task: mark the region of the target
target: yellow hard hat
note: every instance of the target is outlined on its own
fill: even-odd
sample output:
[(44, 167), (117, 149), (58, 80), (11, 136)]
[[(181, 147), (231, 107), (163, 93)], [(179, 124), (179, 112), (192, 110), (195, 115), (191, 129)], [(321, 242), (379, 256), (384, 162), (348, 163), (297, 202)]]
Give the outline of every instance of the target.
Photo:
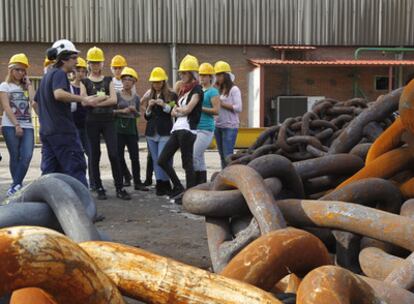
[(232, 71), (230, 66), (227, 62), (223, 61), (219, 61), (215, 63), (214, 69), (216, 74), (223, 73), (231, 73)]
[(124, 57), (120, 55), (117, 55), (113, 57), (111, 61), (111, 67), (125, 67), (127, 66), (127, 62), (125, 58)]
[(149, 81), (152, 82), (167, 81), (168, 79), (168, 78), (167, 74), (163, 68), (159, 67), (155, 67), (152, 71), (150, 75)]
[(179, 67), (179, 72), (193, 71), (198, 72), (199, 68), (199, 63), (197, 58), (191, 55), (186, 55), (182, 60)]
[(87, 64), (85, 60), (83, 58), (79, 57), (78, 56), (77, 61), (76, 67), (79, 68), (77, 67), (83, 68), (87, 68)]
[(95, 47), (89, 49), (87, 53), (87, 57), (86, 59), (87, 61), (98, 62), (102, 62), (105, 60), (103, 50), (99, 48), (95, 46)]
[(211, 75), (215, 74), (215, 71), (213, 66), (209, 63), (202, 63), (199, 68), (199, 74), (202, 75)]
[(45, 56), (44, 65), (45, 68), (49, 66), (49, 65), (54, 63), (54, 61), (52, 60), (50, 60), (46, 57)]
[(126, 67), (122, 70), (121, 75), (121, 79), (124, 76), (129, 76), (134, 77), (137, 81), (138, 79), (138, 75), (136, 71), (132, 68), (128, 67)]
[(16, 54), (11, 57), (8, 64), (10, 65), (15, 64), (21, 64), (26, 66), (26, 68), (29, 67), (29, 63), (28, 59), (26, 55), (22, 53), (18, 53), (20, 54)]

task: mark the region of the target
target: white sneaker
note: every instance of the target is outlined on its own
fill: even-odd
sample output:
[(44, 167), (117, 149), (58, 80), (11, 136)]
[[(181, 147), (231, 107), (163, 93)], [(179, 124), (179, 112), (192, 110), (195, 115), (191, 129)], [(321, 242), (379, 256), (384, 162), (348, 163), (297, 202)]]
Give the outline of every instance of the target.
[(15, 192), (14, 188), (12, 187), (10, 187), (7, 191), (6, 196), (8, 197), (12, 196)]

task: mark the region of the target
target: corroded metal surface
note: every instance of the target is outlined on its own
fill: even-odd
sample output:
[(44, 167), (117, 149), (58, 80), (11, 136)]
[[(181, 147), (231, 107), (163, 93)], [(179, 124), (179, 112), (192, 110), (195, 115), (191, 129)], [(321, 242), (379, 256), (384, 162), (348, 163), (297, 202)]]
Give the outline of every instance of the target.
[(257, 237), (257, 229), (254, 229), (258, 226), (262, 235), (273, 230), (285, 227), (286, 224), (277, 206), (275, 205), (273, 196), (265, 185), (261, 176), (253, 169), (249, 167), (241, 165), (234, 165), (226, 168), (217, 175), (213, 182), (212, 190), (222, 190), (230, 188), (238, 188), (243, 195), (249, 209), (257, 222), (251, 225), (249, 230), (244, 233), (240, 233), (233, 238), (229, 219), (224, 218), (210, 217), (206, 217), (206, 227), (209, 249), (214, 271), (217, 272), (223, 268), (234, 255)]
[(265, 155), (251, 161), (248, 165), (250, 167), (257, 171), (263, 178), (274, 177), (278, 178), (282, 181), (284, 189), (289, 189), (294, 193), (296, 198), (304, 198), (304, 193), (303, 184), (300, 176), (294, 166), (292, 162), (288, 159), (282, 156), (278, 155)]
[(92, 259), (76, 244), (63, 235), (48, 229), (35, 227), (22, 227), (5, 228), (0, 230), (0, 284), (0, 295), (25, 287), (38, 287), (44, 290), (54, 297), (60, 304), (79, 303), (102, 304), (113, 303), (124, 303), (123, 299), (115, 285), (96, 265)]
[(364, 127), (372, 121), (380, 121), (387, 118), (389, 116), (398, 108), (399, 99), (402, 92), (402, 87), (378, 98), (377, 102), (367, 109), (354, 119), (350, 123), (346, 128), (331, 145), (329, 152), (331, 154), (345, 153), (350, 151), (355, 145), (359, 143), (363, 135)]
[(383, 281), (395, 268), (402, 265), (403, 259), (384, 252), (381, 248), (369, 247), (362, 250), (359, 255), (359, 261), (362, 270), (365, 275), (371, 278)]
[(367, 178), (347, 185), (342, 188), (333, 191), (322, 197), (320, 200), (329, 200), (355, 203), (377, 208), (389, 212), (398, 214), (400, 210), (402, 202), (402, 197), (398, 188), (390, 181), (378, 178)]
[(406, 201), (405, 201), (401, 207), (400, 214), (400, 215), (404, 216), (409, 217), (412, 219), (414, 219), (414, 199), (410, 199)]
[(330, 155), (323, 157), (295, 162), (294, 161), (293, 165), (302, 179), (308, 179), (328, 175), (349, 175), (353, 174), (359, 170), (364, 167), (364, 162), (358, 156), (346, 154), (339, 154), (335, 155)]
[[(249, 212), (249, 209), (242, 194), (238, 189), (222, 191), (211, 190), (211, 184), (206, 183), (195, 186), (186, 191), (183, 197), (183, 207), (189, 212), (199, 215), (221, 217), (228, 217), (241, 214), (245, 214)], [(278, 178), (268, 178), (264, 180), (266, 185), (275, 198), (279, 194), (282, 188), (282, 184)]]
[(314, 268), (323, 265), (332, 264), (327, 250), (321, 241), (310, 233), (302, 230), (291, 228), (287, 228), (263, 235), (247, 246), (230, 261), (220, 274), (224, 276), (242, 281), (256, 286), (269, 291), (278, 281), (291, 272), (302, 276)]
[(8, 304), (29, 304), (27, 303), (34, 304), (58, 304), (54, 298), (50, 295), (45, 292), (41, 289), (37, 288), (30, 287), (17, 290), (13, 293), (10, 299), (10, 303)]
[(254, 286), (197, 268), (133, 247), (114, 243), (96, 242), (86, 242), (79, 244), (93, 259), (100, 269), (110, 277), (124, 294), (147, 303), (171, 304), (176, 303), (201, 303), (234, 304), (239, 303), (276, 304), (281, 302), (268, 293)]
[(365, 161), (367, 157), (368, 152), (372, 145), (371, 143), (362, 143), (355, 146), (352, 149), (349, 153), (353, 155), (359, 156), (361, 159)]
[[(93, 219), (96, 214), (96, 209), (87, 206), (95, 203), (92, 201), (82, 201), (75, 191), (75, 188), (63, 180), (52, 175), (45, 175), (37, 179), (17, 193), (7, 201), (11, 204), (21, 202), (45, 202), (52, 210), (64, 232), (73, 240), (78, 242), (80, 241), (97, 240), (101, 239), (99, 233), (93, 223)], [(87, 210), (91, 210), (88, 215)]]
[(414, 233), (414, 223), (410, 218), (355, 204), (332, 201), (323, 201), (303, 200), (287, 199), (276, 202), (286, 220), (291, 226), (300, 227), (314, 226), (339, 229), (374, 238), (391, 243), (410, 250), (414, 250), (414, 240), (412, 236)]
[(386, 278), (384, 281), (388, 283), (405, 289), (410, 290), (414, 288), (414, 253), (411, 253), (406, 259), (402, 261), (400, 265), (396, 266), (392, 271)]
[(401, 121), (403, 126), (406, 130), (410, 131), (411, 134), (414, 134), (414, 81), (412, 80), (411, 80), (404, 89), (401, 95), (401, 97), (399, 101), (399, 112), (401, 117)]
[(345, 186), (353, 182), (364, 179), (369, 178), (375, 177), (380, 178), (389, 178), (393, 176), (399, 172), (407, 168), (410, 164), (414, 162), (414, 157), (408, 148), (402, 147), (390, 151), (378, 157), (368, 164), (363, 168), (351, 177), (339, 185), (337, 189), (343, 188)]
[(350, 271), (334, 266), (322, 266), (311, 271), (303, 280), (297, 292), (297, 304), (346, 304), (350, 303), (355, 304), (386, 304), (386, 302), (380, 299), (371, 287), (361, 279)]
[(259, 225), (262, 234), (285, 227), (286, 225), (282, 215), (277, 206), (273, 204), (274, 200), (273, 196), (265, 185), (261, 176), (253, 169), (249, 167), (241, 165), (235, 165), (226, 168), (218, 174), (213, 183), (213, 190), (224, 190), (229, 188), (236, 188), (240, 190), (245, 199), (250, 211), (257, 221)]
[(377, 295), (382, 299), (388, 304), (410, 304), (414, 303), (414, 294), (404, 289), (394, 286), (382, 281), (377, 280), (363, 276), (358, 276), (363, 280), (369, 285), (373, 288)]
[(366, 165), (372, 161), (385, 153), (397, 148), (402, 145), (401, 137), (404, 131), (404, 128), (400, 117), (398, 117), (390, 127), (386, 129), (376, 141), (372, 145), (368, 152), (366, 160)]

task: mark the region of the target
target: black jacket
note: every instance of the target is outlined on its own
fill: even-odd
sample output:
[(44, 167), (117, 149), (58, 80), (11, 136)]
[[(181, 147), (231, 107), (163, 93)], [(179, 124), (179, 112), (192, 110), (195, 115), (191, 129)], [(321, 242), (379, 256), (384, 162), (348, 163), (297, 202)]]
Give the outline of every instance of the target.
[(202, 107), (203, 100), (204, 94), (202, 87), (200, 85), (196, 85), (190, 92), (187, 98), (186, 103), (187, 105), (191, 100), (191, 99), (194, 94), (198, 94), (199, 96), (199, 100), (197, 104), (193, 109), (189, 115), (188, 113), (188, 119), (191, 131), (192, 130), (197, 130), (197, 127), (201, 117)]
[[(154, 136), (157, 134), (161, 136), (169, 136), (173, 125), (172, 118), (170, 112), (166, 113), (160, 105), (154, 105), (151, 110), (151, 114), (147, 114), (147, 110), (144, 116), (147, 121), (146, 129), (145, 132), (145, 136)], [(163, 102), (169, 103), (172, 101), (177, 102), (177, 95), (171, 91), (171, 100), (165, 100), (164, 95), (159, 98), (165, 101)], [(155, 99), (155, 95), (150, 98)]]

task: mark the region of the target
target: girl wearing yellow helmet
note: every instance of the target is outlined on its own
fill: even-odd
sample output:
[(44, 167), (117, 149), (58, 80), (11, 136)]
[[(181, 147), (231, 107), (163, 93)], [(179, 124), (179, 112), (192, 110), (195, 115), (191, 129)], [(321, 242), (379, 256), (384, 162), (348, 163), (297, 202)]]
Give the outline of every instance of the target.
[(88, 66), (90, 73), (87, 78), (82, 80), (81, 91), (81, 96), (90, 96), (97, 95), (99, 99), (99, 103), (94, 107), (87, 107), (86, 124), (86, 129), (91, 149), (91, 160), (92, 174), (97, 190), (97, 199), (102, 200), (107, 199), (106, 192), (101, 181), (99, 165), (101, 152), (100, 145), (100, 136), (103, 135), (107, 149), (116, 190), (116, 196), (121, 199), (126, 200), (131, 200), (130, 196), (123, 187), (123, 181), (118, 153), (117, 140), (117, 134), (115, 126), (114, 107), (117, 103), (116, 93), (112, 81), (112, 77), (107, 77), (102, 74), (104, 59), (104, 53), (100, 48), (94, 47), (88, 50), (87, 55)]
[(196, 183), (199, 184), (207, 182), (207, 174), (204, 154), (211, 142), (214, 136), (215, 123), (214, 120), (214, 115), (218, 115), (220, 106), (219, 93), (217, 89), (211, 85), (214, 83), (214, 69), (212, 65), (208, 63), (201, 64), (199, 69), (200, 83), (203, 87), (204, 95), (202, 103), (202, 111), (199, 123), (197, 127), (197, 137), (194, 146), (194, 164)]
[(146, 109), (145, 114), (145, 118), (147, 121), (145, 133), (149, 152), (151, 156), (156, 180), (156, 195), (160, 196), (167, 195), (171, 192), (171, 186), (168, 175), (166, 173), (158, 164), (158, 160), (170, 136), (170, 133), (173, 125), (170, 112), (177, 99), (177, 95), (173, 92), (170, 89), (167, 82), (168, 78), (165, 70), (160, 67), (157, 67), (152, 70), (149, 80), (151, 84), (151, 88), (144, 95), (142, 99), (142, 104)]
[(136, 123), (137, 119), (140, 115), (140, 97), (132, 91), (138, 80), (138, 76), (135, 70), (129, 67), (125, 67), (121, 73), (122, 86), (122, 90), (117, 93), (117, 109), (114, 111), (116, 115), (116, 124), (118, 136), (118, 153), (120, 161), (122, 174), (125, 176), (125, 172), (129, 170), (125, 161), (125, 148), (127, 146), (132, 166), (132, 173), (134, 182), (135, 190), (148, 191), (141, 181), (139, 155), (138, 140), (139, 136)]
[[(88, 159), (88, 169), (89, 185), (90, 189), (96, 189), (93, 179), (91, 171), (91, 150), (88, 138), (86, 132), (86, 115), (87, 109), (81, 103), (71, 102), (71, 111), (73, 115), (73, 119), (79, 135), (83, 150), (86, 155)], [(80, 95), (80, 91), (81, 81), (87, 77), (87, 65), (86, 61), (82, 58), (78, 56), (76, 67), (74, 73), (74, 78), (70, 85), (71, 92), (76, 95)]]
[(170, 196), (175, 202), (180, 203), (184, 188), (179, 179), (171, 163), (171, 159), (179, 148), (181, 152), (182, 164), (185, 171), (187, 189), (195, 185), (195, 175), (193, 163), (193, 149), (197, 131), (197, 126), (199, 122), (201, 114), (203, 95), (203, 91), (198, 82), (198, 74), (199, 66), (197, 58), (187, 55), (180, 63), (179, 71), (182, 83), (180, 87), (179, 95), (177, 104), (172, 110), (171, 114), (176, 120), (171, 131), (171, 135), (162, 152), (158, 160), (159, 164), (169, 176), (174, 186)]
[(23, 54), (17, 54), (10, 59), (8, 69), (8, 74), (5, 81), (0, 86), (0, 98), (4, 113), (2, 120), (2, 131), (10, 157), (10, 171), (13, 181), (8, 190), (7, 195), (11, 195), (21, 188), (32, 158), (34, 143), (34, 135), (33, 126), (31, 118), (31, 108), (34, 96), (34, 90), (28, 77), (26, 71), (29, 65), (27, 57)]
[(226, 166), (226, 159), (230, 154), (232, 156), (238, 132), (239, 124), (239, 114), (242, 110), (241, 90), (233, 83), (235, 78), (230, 66), (227, 62), (222, 61), (218, 61), (214, 67), (216, 75), (217, 83), (219, 87), (220, 97), (220, 109), (218, 117), (216, 121), (215, 137), (220, 156), (222, 169)]

